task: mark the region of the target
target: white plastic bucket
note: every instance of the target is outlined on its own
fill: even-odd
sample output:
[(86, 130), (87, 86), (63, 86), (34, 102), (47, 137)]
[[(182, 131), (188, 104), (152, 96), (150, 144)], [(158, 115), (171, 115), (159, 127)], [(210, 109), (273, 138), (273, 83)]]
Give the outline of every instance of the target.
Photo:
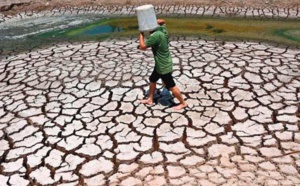
[(152, 31), (156, 29), (159, 25), (157, 24), (157, 20), (153, 5), (144, 5), (136, 8), (137, 15), (139, 27), (139, 29), (141, 32)]

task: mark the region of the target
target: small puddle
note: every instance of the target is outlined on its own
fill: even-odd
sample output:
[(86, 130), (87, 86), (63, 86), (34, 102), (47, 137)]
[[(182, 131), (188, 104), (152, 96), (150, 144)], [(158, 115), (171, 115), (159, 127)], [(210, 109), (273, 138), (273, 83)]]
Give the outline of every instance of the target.
[(293, 41), (300, 42), (300, 30), (298, 29), (282, 29), (278, 30), (274, 33), (277, 35)]
[(118, 27), (107, 25), (99, 25), (101, 26), (96, 26), (89, 29), (83, 31), (82, 34), (85, 35), (92, 36), (102, 34), (112, 33), (116, 32), (120, 32), (124, 31), (124, 29), (120, 27)]
[(285, 32), (285, 35), (290, 37), (289, 38), (295, 41), (296, 41), (300, 42), (300, 30), (294, 29), (296, 30), (289, 30)]

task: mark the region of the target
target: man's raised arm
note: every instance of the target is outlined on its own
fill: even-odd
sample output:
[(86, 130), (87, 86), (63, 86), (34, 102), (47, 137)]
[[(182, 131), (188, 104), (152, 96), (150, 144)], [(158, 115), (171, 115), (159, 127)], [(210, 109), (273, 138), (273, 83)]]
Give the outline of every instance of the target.
[(140, 43), (139, 48), (141, 50), (146, 50), (147, 48), (144, 41), (144, 33), (140, 32), (139, 39), (139, 45)]

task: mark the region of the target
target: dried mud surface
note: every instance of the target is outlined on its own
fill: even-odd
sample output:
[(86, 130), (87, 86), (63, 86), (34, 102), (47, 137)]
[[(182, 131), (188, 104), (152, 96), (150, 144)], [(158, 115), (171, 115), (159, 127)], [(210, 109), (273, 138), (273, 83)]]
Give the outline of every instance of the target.
[(177, 6), (181, 5), (210, 6), (223, 7), (238, 8), (238, 7), (242, 8), (246, 7), (251, 8), (268, 8), (272, 9), (277, 8), (294, 8), (300, 6), (300, 2), (297, 0), (230, 0), (226, 1), (222, 0), (184, 0), (186, 1), (178, 0), (168, 0), (164, 1), (158, 0), (113, 0), (108, 1), (100, 0), (44, 0), (15, 0), (7, 1), (9, 0), (4, 0), (0, 2), (0, 10), (3, 14), (7, 14), (12, 15), (22, 12), (30, 11), (34, 11), (38, 12), (44, 10), (50, 10), (55, 8), (70, 7), (95, 6), (104, 6), (133, 6), (145, 4), (163, 5), (164, 6), (177, 5)]
[(300, 54), (299, 50), (271, 46), (264, 44), (249, 42), (223, 43), (198, 39), (172, 38), (170, 46), (175, 66), (174, 77), (189, 106), (184, 110), (177, 112), (167, 106), (173, 104), (172, 96), (159, 85), (160, 92), (156, 94), (154, 106), (149, 107), (139, 104), (138, 100), (144, 97), (148, 89), (148, 78), (154, 66), (151, 51), (141, 52), (136, 50), (138, 41), (134, 39), (119, 41), (93, 42), (81, 44), (62, 44), (47, 48), (2, 59), (0, 65), (0, 154), (1, 158), (0, 171), (0, 185), (182, 185), (300, 185), (299, 167), (300, 135), (299, 128), (300, 70), (299, 66)]

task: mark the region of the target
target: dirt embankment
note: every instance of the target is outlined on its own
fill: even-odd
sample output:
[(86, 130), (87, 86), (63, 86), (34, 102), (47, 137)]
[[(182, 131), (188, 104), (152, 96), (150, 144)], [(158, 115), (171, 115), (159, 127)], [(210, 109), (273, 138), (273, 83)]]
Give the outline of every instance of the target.
[(300, 7), (300, 0), (163, 0), (165, 1), (159, 0), (104, 0), (2, 0), (0, 3), (0, 13), (12, 15), (20, 12), (29, 11), (39, 11), (52, 9), (62, 7), (94, 6), (104, 5), (108, 6), (119, 5), (123, 5), (125, 6), (147, 4), (150, 3), (156, 5), (189, 5), (210, 6), (233, 7), (242, 7), (265, 8), (287, 8)]

